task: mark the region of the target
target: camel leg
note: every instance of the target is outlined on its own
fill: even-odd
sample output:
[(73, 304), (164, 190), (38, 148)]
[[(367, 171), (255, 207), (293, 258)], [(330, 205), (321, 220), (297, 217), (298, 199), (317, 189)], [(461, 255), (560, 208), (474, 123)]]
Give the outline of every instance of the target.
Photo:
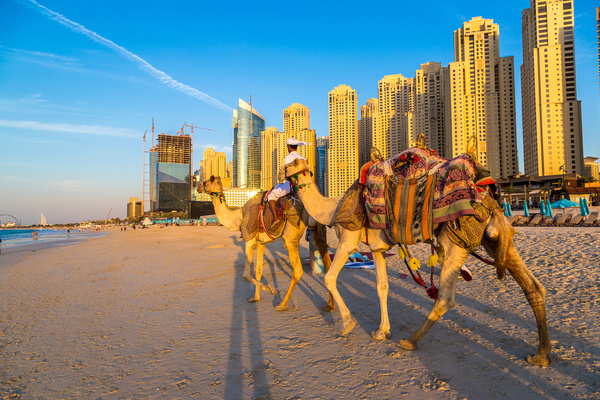
[[(325, 272), (329, 271), (331, 267), (331, 259), (329, 255), (329, 251), (326, 238), (327, 233), (325, 225), (318, 225), (317, 228), (311, 228), (312, 238), (313, 236), (313, 242), (317, 248), (320, 254), (324, 264)], [(328, 304), (322, 307), (322, 311), (329, 312), (335, 310), (335, 303), (333, 297), (330, 291), (329, 293)]]
[(538, 365), (545, 366), (549, 365), (551, 361), (550, 355), (551, 347), (546, 319), (545, 296), (545, 289), (525, 265), (520, 256), (515, 246), (511, 244), (508, 249), (507, 260), (507, 267), (513, 277), (522, 289), (535, 315), (537, 325), (539, 340), (538, 353), (527, 357), (527, 362)]
[(281, 311), (286, 311), (288, 308), (287, 304), (297, 283), (301, 278), (303, 274), (303, 270), (299, 254), (299, 241), (302, 236), (304, 229), (300, 228), (291, 239), (285, 236), (281, 236), (289, 256), (289, 258), (293, 268), (293, 273), (289, 288), (284, 298), (280, 304), (275, 307), (276, 310)]
[(388, 315), (387, 300), (389, 287), (385, 259), (383, 253), (374, 251), (372, 252), (376, 270), (377, 288), (380, 304), (381, 320), (380, 325), (378, 330), (371, 333), (372, 338), (379, 340), (387, 340), (390, 336), (390, 325)]
[[(268, 291), (275, 296), (276, 292), (273, 287), (268, 286), (260, 282), (262, 274), (262, 264), (264, 252), (264, 245), (254, 240), (245, 243), (245, 252), (246, 258), (244, 274), (244, 278), (248, 281), (256, 285), (254, 297), (249, 298), (247, 302), (260, 302), (260, 289)], [(251, 271), (255, 246), (257, 249), (257, 263), (255, 267), (255, 272), (256, 278), (252, 276)]]
[(340, 333), (342, 335), (346, 335), (354, 328), (356, 321), (345, 304), (337, 289), (337, 278), (349, 256), (357, 250), (360, 231), (351, 232), (340, 228), (341, 231), (339, 244), (330, 269), (326, 274), (324, 280), (326, 286), (332, 295), (340, 311), (340, 314), (343, 320), (343, 327)]
[(442, 261), (438, 296), (429, 315), (421, 326), (410, 338), (402, 340), (397, 344), (407, 350), (414, 350), (417, 346), (417, 344), (441, 316), (455, 305), (455, 291), (459, 272), (468, 255), (467, 250), (456, 245), (443, 233), (438, 238), (440, 245), (438, 249), (443, 248), (444, 252), (441, 252), (444, 256)]

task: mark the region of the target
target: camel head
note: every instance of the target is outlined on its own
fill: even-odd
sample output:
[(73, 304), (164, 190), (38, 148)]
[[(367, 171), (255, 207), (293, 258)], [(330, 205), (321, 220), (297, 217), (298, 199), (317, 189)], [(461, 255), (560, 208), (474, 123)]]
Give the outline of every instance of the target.
[(198, 186), (197, 191), (199, 193), (208, 193), (212, 192), (221, 193), (223, 192), (223, 185), (220, 177), (211, 176), (208, 180), (204, 181), (201, 185)]
[[(307, 161), (302, 159), (295, 159), (290, 163), (285, 165), (285, 173), (286, 179), (290, 179), (293, 176), (303, 171), (309, 171), (309, 167)], [(309, 179), (311, 179), (311, 175), (309, 173)], [(294, 184), (296, 182), (291, 182)]]

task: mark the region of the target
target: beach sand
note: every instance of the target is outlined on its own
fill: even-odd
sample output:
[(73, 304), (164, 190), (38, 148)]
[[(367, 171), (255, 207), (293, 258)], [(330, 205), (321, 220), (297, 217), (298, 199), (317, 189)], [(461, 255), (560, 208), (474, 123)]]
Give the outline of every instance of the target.
[[(240, 234), (219, 226), (107, 230), (107, 236), (90, 239), (76, 245), (14, 248), (0, 254), (0, 398), (45, 399), (129, 399), (133, 398), (200, 399), (538, 399), (600, 398), (600, 330), (599, 326), (600, 228), (519, 227), (515, 242), (525, 262), (547, 290), (547, 308), (553, 363), (547, 368), (526, 364), (525, 357), (536, 352), (538, 340), (534, 316), (520, 288), (510, 276), (499, 282), (493, 268), (469, 257), (468, 264), (475, 279), (458, 283), (455, 308), (446, 313), (412, 352), (403, 350), (395, 344), (419, 328), (432, 305), (424, 290), (404, 275), (408, 271), (395, 255), (388, 260), (389, 304), (392, 338), (385, 342), (374, 341), (368, 334), (377, 328), (380, 317), (374, 270), (342, 270), (338, 282), (340, 291), (358, 322), (351, 334), (340, 338), (341, 319), (338, 312), (321, 312), (327, 295), (322, 276), (305, 273), (296, 289), (286, 313), (274, 310), (290, 282), (291, 268), (281, 240), (266, 247), (264, 277), (280, 291), (275, 297), (263, 291), (261, 303), (248, 304), (254, 288), (243, 279), (244, 257)], [(412, 246), (413, 253), (421, 259), (423, 275), (428, 282), (427, 246)], [(302, 241), (301, 258), (308, 258), (307, 242)], [(329, 230), (330, 247), (337, 243)]]

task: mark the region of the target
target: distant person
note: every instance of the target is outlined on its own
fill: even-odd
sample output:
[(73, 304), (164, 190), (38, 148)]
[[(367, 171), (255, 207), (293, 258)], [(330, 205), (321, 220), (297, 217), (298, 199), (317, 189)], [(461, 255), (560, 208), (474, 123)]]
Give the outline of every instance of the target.
[(0, 238), (0, 256), (1, 254), (1, 248), (2, 240), (0, 236)]
[[(276, 212), (276, 201), (280, 198), (290, 193), (291, 189), (290, 182), (285, 179), (285, 174), (280, 172), (278, 176), (279, 180), (283, 182), (276, 185), (272, 188), (267, 199), (273, 218), (273, 224), (276, 224), (280, 222), (279, 217)], [(284, 166), (290, 164), (296, 159), (307, 160), (300, 155), (297, 151), (298, 146), (310, 145), (310, 143), (300, 141), (294, 138), (288, 138), (286, 142), (288, 153), (284, 160)]]

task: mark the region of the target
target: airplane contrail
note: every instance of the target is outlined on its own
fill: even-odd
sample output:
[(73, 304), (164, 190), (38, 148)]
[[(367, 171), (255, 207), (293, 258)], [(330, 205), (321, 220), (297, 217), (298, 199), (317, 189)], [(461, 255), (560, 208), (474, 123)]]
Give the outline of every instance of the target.
[(164, 72), (157, 69), (140, 57), (124, 48), (77, 23), (68, 19), (62, 15), (49, 9), (33, 0), (27, 0), (32, 4), (39, 8), (41, 12), (57, 22), (78, 33), (80, 33), (101, 44), (116, 51), (132, 61), (138, 64), (139, 68), (146, 72), (164, 84), (191, 97), (202, 101), (213, 106), (220, 108), (228, 112), (233, 112), (233, 108), (206, 94), (194, 88), (179, 82)]

